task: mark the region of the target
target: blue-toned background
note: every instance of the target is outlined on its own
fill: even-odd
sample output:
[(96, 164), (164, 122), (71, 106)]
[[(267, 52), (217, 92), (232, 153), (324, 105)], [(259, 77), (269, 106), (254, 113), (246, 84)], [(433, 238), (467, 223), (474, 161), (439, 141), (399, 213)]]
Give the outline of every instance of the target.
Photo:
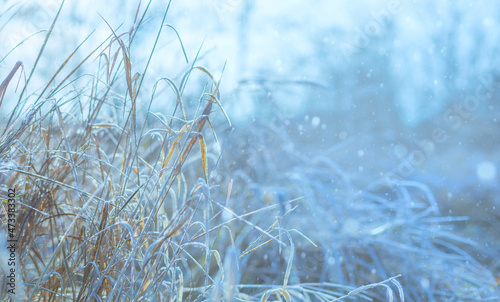
[[(498, 170), (500, 166), (500, 1), (412, 1), (408, 0), (380, 1), (310, 1), (190, 0), (172, 2), (167, 20), (177, 31), (180, 37), (169, 27), (164, 28), (145, 80), (154, 83), (158, 78), (181, 74), (194, 59), (218, 77), (222, 76), (221, 101), (232, 121), (237, 134), (258, 125), (266, 125), (290, 138), (288, 149), (312, 158), (325, 157), (337, 164), (346, 182), (361, 190), (387, 178), (422, 184), (429, 187), (443, 215), (465, 216), (457, 228), (459, 235), (477, 242), (475, 257), (497, 276), (500, 272), (498, 231), (500, 227), (500, 191)], [(30, 88), (31, 94), (41, 90), (63, 61), (91, 33), (72, 60), (77, 63), (111, 34), (105, 19), (117, 33), (127, 32), (133, 24), (138, 1), (75, 1), (66, 2)], [(0, 2), (0, 80), (6, 76), (17, 61), (22, 61), (27, 72), (31, 69), (60, 3), (54, 0), (4, 1)], [(166, 2), (152, 2), (151, 14), (138, 33), (131, 60), (139, 66), (147, 61)], [(173, 108), (172, 96), (166, 88), (158, 92), (151, 110), (167, 113)], [(148, 102), (153, 85), (144, 85), (141, 98)], [(1, 109), (2, 117), (16, 104), (5, 102)], [(277, 164), (276, 174), (288, 172), (286, 164)], [(186, 94), (186, 102), (196, 103), (199, 96)], [(11, 84), (5, 98), (17, 94)]]

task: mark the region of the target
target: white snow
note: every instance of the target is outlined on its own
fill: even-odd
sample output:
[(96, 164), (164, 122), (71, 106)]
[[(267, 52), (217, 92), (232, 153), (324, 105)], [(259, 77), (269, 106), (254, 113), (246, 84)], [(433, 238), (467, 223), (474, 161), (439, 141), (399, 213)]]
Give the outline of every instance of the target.
[(480, 180), (484, 182), (490, 182), (495, 180), (496, 176), (496, 169), (495, 164), (490, 161), (485, 160), (477, 164), (476, 169), (476, 174), (479, 179)]
[(320, 124), (320, 118), (318, 116), (314, 116), (311, 121), (312, 126), (315, 128), (319, 126)]

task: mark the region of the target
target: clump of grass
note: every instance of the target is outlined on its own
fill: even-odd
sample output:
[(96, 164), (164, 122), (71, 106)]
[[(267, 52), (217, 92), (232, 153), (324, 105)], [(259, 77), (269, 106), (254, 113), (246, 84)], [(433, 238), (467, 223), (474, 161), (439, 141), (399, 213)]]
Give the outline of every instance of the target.
[[(472, 255), (482, 247), (476, 245), (472, 240), (461, 237), (456, 231), (458, 224), (468, 223), (467, 217), (450, 217), (440, 213), (438, 202), (425, 184), (411, 180), (385, 177), (373, 180), (367, 187), (358, 187), (351, 182), (347, 172), (342, 169), (342, 164), (332, 160), (328, 150), (309, 155), (300, 153), (300, 146), (294, 145), (285, 122), (278, 119), (270, 124), (266, 122), (256, 125), (251, 132), (242, 130), (234, 134), (233, 152), (228, 152), (227, 169), (231, 169), (231, 162), (254, 162), (258, 165), (239, 165), (233, 173), (234, 179), (247, 189), (238, 192), (240, 198), (252, 198), (261, 202), (282, 203), (284, 213), (291, 205), (287, 203), (291, 196), (303, 196), (292, 218), (281, 220), (281, 227), (303, 232), (315, 245), (305, 240), (296, 243), (294, 265), (296, 269), (294, 277), (295, 284), (327, 284), (331, 282), (347, 285), (371, 284), (402, 274), (398, 279), (405, 291), (405, 299), (409, 301), (484, 301), (495, 300), (500, 297), (499, 289), (490, 270), (479, 263)], [(385, 293), (375, 289), (368, 296), (383, 301)], [(236, 150), (246, 150), (242, 154)]]
[[(29, 94), (27, 89), (57, 21), (59, 9), (11, 114), (2, 127), (0, 146), (3, 165), (5, 185), (18, 191), (20, 209), (17, 216), (17, 242), (23, 287), (14, 298), (38, 301), (67, 299), (75, 301), (154, 301), (235, 300), (267, 300), (273, 295), (283, 298), (323, 295), (336, 296), (335, 292), (312, 293), (308, 286), (287, 285), (291, 274), (294, 253), (292, 237), (275, 222), (266, 229), (251, 221), (253, 216), (264, 215), (277, 205), (246, 213), (231, 199), (232, 181), (223, 183), (228, 186), (223, 199), (213, 193), (217, 187), (212, 176), (222, 153), (211, 120), (216, 109), (229, 120), (220, 103), (219, 80), (193, 60), (179, 80), (163, 79), (174, 93), (172, 111), (169, 115), (150, 111), (151, 105), (155, 100), (158, 81), (153, 87), (149, 103), (140, 100), (149, 62), (145, 64), (142, 74), (137, 72), (132, 57), (135, 33), (139, 30), (149, 7), (149, 3), (141, 16), (138, 6), (131, 31), (119, 33), (109, 26), (110, 38), (67, 71), (79, 47), (60, 63), (60, 67), (40, 92)], [(242, 269), (240, 257), (265, 248), (287, 250), (288, 256), (282, 286), (252, 286), (241, 277), (253, 268)], [(196, 110), (184, 109), (184, 92), (189, 89), (189, 78), (195, 72), (206, 76)], [(2, 100), (17, 70), (23, 65), (19, 61), (0, 85)], [(93, 66), (97, 69), (94, 73), (79, 77), (75, 75)], [(158, 34), (164, 27), (167, 6)], [(150, 58), (155, 54), (156, 43), (152, 47)], [(246, 287), (258, 289), (247, 293)]]

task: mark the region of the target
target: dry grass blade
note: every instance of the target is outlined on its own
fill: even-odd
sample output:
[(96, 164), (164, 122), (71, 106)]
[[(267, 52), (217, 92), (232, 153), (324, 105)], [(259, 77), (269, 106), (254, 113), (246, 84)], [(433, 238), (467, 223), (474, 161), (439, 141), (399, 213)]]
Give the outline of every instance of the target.
[(268, 300), (272, 293), (271, 293), (267, 291), (262, 295), (262, 296), (260, 300), (262, 302), (264, 302)]
[(114, 36), (114, 40), (115, 40), (119, 43), (122, 54), (124, 64), (126, 80), (127, 85), (128, 89), (127, 90), (129, 94), (130, 99), (131, 99), (133, 103), (135, 101), (135, 97), (133, 89), (131, 71), (132, 68), (131, 63), (129, 57), (129, 53), (128, 49), (123, 42), (110, 25), (101, 15), (101, 17), (106, 24), (107, 24), (109, 28), (112, 32)]
[[(282, 205), (276, 204), (265, 207), (255, 210), (238, 216), (241, 218), (243, 218), (257, 214), (274, 209), (278, 208)], [(251, 243), (247, 249), (242, 253), (241, 257), (248, 254), (252, 251), (257, 249), (262, 246), (268, 243), (273, 241), (275, 239), (270, 239), (257, 247), (250, 249), (255, 243), (261, 239), (261, 236)], [(218, 230), (223, 227), (239, 219), (234, 217), (210, 229), (209, 232), (212, 232)], [(273, 224), (268, 228), (267, 233), (271, 230), (277, 225), (278, 221), (276, 219)], [(287, 205), (292, 203), (303, 198), (304, 197), (301, 197), (288, 201), (286, 204)], [(193, 241), (198, 239), (204, 236), (204, 234), (201, 234), (192, 238)], [(231, 207), (227, 205), (229, 205), (229, 198), (226, 201), (226, 206), (229, 210)]]
[(290, 233), (286, 232), (288, 239), (290, 242), (290, 255), (288, 259), (288, 263), (286, 267), (285, 276), (283, 279), (283, 292), (286, 292), (286, 287), (288, 284), (288, 279), (290, 278), (290, 274), (292, 270), (293, 259), (293, 255), (295, 255), (295, 246), (293, 243), (292, 236), (290, 236)]
[(64, 187), (71, 190), (90, 198), (94, 198), (99, 201), (104, 201), (104, 200), (78, 188), (58, 181), (54, 179), (49, 178), (42, 175), (40, 175), (25, 171), (17, 169), (12, 169), (12, 171), (27, 175), (32, 177), (35, 179), (45, 180), (58, 186)]
[[(261, 240), (262, 236), (261, 236), (249, 244), (247, 248), (244, 252), (241, 253), (240, 258), (241, 258), (264, 246), (271, 242), (273, 240), (268, 240), (256, 246), (254, 246), (257, 242)], [(273, 223), (265, 232), (269, 232), (277, 226), (279, 222), (279, 219), (276, 219)], [(295, 206), (295, 207), (291, 209), (284, 214), (283, 217), (284, 217), (291, 213), (298, 206)], [(300, 232), (297, 233), (301, 234), (303, 236)], [(310, 241), (309, 238), (308, 241)], [(281, 249), (280, 252), (281, 254)]]
[(238, 215), (223, 205), (216, 201), (211, 201), (214, 203), (222, 209), (231, 215), (238, 220), (258, 231), (258, 232), (272, 240), (277, 241), (280, 245), (284, 246), (288, 246), (278, 238), (273, 236), (258, 226), (252, 223)]
[(216, 96), (212, 94), (209, 95), (209, 96), (212, 101), (218, 105), (229, 124), (230, 128), (231, 126), (231, 122), (228, 115), (227, 114), (224, 110), (222, 106)]
[(231, 246), (226, 249), (225, 257), (224, 270), (225, 274), (223, 280), (224, 291), (224, 295), (225, 301), (233, 301), (237, 294), (238, 286), (240, 279), (240, 267), (238, 261), (238, 253), (236, 249)]
[(181, 273), (179, 276), (179, 284), (178, 289), (179, 287), (178, 294), (178, 301), (183, 301), (184, 285), (183, 279), (183, 275)]
[(23, 102), (22, 102), (24, 94), (33, 75), (40, 59), (41, 58), (52, 32), (59, 17), (61, 11), (65, 3), (65, 0), (63, 0), (60, 5), (56, 15), (54, 18), (50, 28), (45, 37), (45, 39), (39, 51), (33, 67), (23, 88), (20, 95), (18, 104), (17, 104), (12, 113), (7, 123), (7, 127), (9, 126), (11, 122), (13, 117), (16, 116), (17, 109), (21, 106), (22, 106)]
[(177, 36), (177, 37), (179, 40), (183, 54), (187, 64), (189, 63), (189, 62), (184, 46), (182, 42), (182, 40), (179, 34), (175, 28), (171, 25), (170, 24), (166, 24), (165, 26), (170, 28), (174, 31)]
[[(180, 173), (180, 170), (184, 163), (187, 157), (191, 150), (198, 140), (200, 141), (201, 154), (203, 161), (204, 165), (204, 169), (206, 177), (208, 177), (208, 174), (206, 166), (206, 149), (204, 141), (202, 143), (201, 141), (203, 138), (201, 134), (205, 124), (208, 120), (208, 116), (211, 110), (212, 102), (209, 101), (205, 107), (203, 113), (193, 124), (189, 123), (183, 126), (180, 132), (182, 133), (177, 141), (176, 140), (171, 148), (167, 157), (166, 164), (169, 161), (175, 146), (179, 145), (178, 140), (182, 139), (182, 136), (187, 134), (188, 138), (185, 144), (181, 149), (181, 151), (178, 157), (176, 166), (173, 177)], [(188, 132), (185, 134), (183, 133)]]
[(201, 157), (202, 161), (203, 168), (205, 179), (205, 181), (208, 181), (208, 177), (207, 158), (207, 151), (205, 142), (202, 135), (200, 134), (198, 137), (199, 142), (200, 146)]
[[(50, 87), (52, 83), (73, 56), (78, 50), (87, 40), (92, 34), (91, 32), (85, 39), (84, 39), (68, 57), (61, 65), (57, 71), (56, 71), (43, 90), (40, 94), (40, 96), (43, 96), (46, 90)], [(79, 69), (79, 66), (76, 67), (70, 75), (69, 75), (57, 86), (55, 90), (57, 90), (74, 72)], [(50, 98), (53, 94), (52, 92), (47, 98)]]
[[(188, 120), (187, 119), (181, 97), (180, 92), (177, 87), (173, 81), (167, 78), (165, 78), (161, 80), (163, 80), (168, 83), (169, 86), (171, 87), (175, 94), (177, 98), (177, 100), (176, 107), (177, 105), (179, 106), (181, 110), (182, 117), (184, 120)], [(156, 89), (156, 83), (155, 85), (154, 90)]]
[[(386, 280), (379, 282), (361, 286), (349, 292), (348, 294), (338, 298), (338, 299), (333, 300), (336, 301), (343, 300), (343, 299), (357, 295), (360, 293), (370, 289), (372, 289), (376, 287), (382, 287), (386, 288), (387, 291), (389, 296), (389, 300), (392, 302), (393, 300), (393, 292), (391, 288), (386, 284), (397, 278), (401, 277), (401, 275), (397, 275)], [(402, 288), (399, 286), (397, 286), (401, 299), (402, 302), (404, 302), (404, 295), (402, 292)]]
[(10, 82), (19, 68), (23, 69), (23, 65), (21, 61), (18, 61), (14, 66), (10, 72), (0, 85), (0, 107), (1, 107), (7, 88)]
[[(97, 50), (107, 41), (104, 41), (90, 53), (71, 71), (50, 93), (46, 98), (50, 98), (55, 95), (67, 80), (76, 72), (81, 69), (82, 65), (92, 56), (97, 52)], [(51, 83), (55, 78), (60, 71), (61, 71), (71, 58), (77, 51), (86, 41), (92, 34), (93, 33), (91, 33), (78, 46), (70, 55), (62, 65), (50, 81)], [(50, 86), (48, 85), (44, 88), (44, 92)], [(107, 61), (107, 57), (105, 56), (105, 57)]]
[(135, 191), (133, 193), (127, 200), (124, 204), (120, 209), (117, 214), (119, 214), (128, 204), (140, 190), (142, 187), (143, 189), (144, 184), (142, 185)]
[(0, 64), (13, 52), (19, 47), (25, 43), (25, 42), (29, 40), (33, 37), (41, 33), (47, 31), (45, 30), (41, 30), (39, 31), (34, 33), (25, 38), (21, 41), (2, 57), (2, 59), (0, 59)]
[[(46, 276), (49, 269), (56, 258), (58, 254), (58, 251), (65, 245), (63, 244), (68, 235), (72, 228), (76, 223), (79, 217), (81, 217), (85, 209), (90, 205), (94, 198), (90, 198), (82, 207), (79, 211), (76, 217), (75, 217), (70, 225), (60, 240), (60, 242), (47, 263), (46, 263), (44, 268), (42, 272), (41, 271), (41, 276)], [(36, 293), (40, 286), (42, 282), (42, 277), (41, 279), (40, 277), (35, 285), (30, 297), (29, 298), (31, 301), (34, 297), (35, 292)]]
[(55, 105), (55, 110), (59, 119), (60, 127), (62, 131), (62, 134), (64, 142), (65, 142), (68, 159), (71, 164), (71, 166), (75, 180), (76, 186), (79, 190), (80, 188), (80, 183), (79, 181), (75, 163), (73, 159), (73, 156), (70, 155), (72, 151), (69, 143), (68, 140), (66, 128), (59, 106)]

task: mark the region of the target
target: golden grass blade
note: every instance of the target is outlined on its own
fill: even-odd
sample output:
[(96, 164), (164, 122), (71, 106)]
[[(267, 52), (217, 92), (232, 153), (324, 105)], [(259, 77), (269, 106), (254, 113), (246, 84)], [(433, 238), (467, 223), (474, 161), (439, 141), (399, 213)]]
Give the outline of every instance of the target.
[[(138, 157), (139, 161), (142, 163), (152, 172), (156, 169), (148, 163), (145, 159), (139, 156)], [(140, 175), (139, 172), (138, 168), (134, 168), (134, 170), (138, 176)]]
[(132, 77), (133, 89), (133, 98), (136, 99), (137, 95), (137, 91), (138, 85), (137, 83), (141, 76), (140, 73), (136, 72), (133, 78)]
[(173, 143), (171, 147), (169, 148), (169, 152), (166, 159), (165, 160), (162, 165), (162, 169), (164, 169), (166, 167), (170, 160), (172, 155), (173, 155), (174, 150), (175, 150), (179, 143), (179, 142), (176, 138)]
[(97, 124), (93, 124), (92, 127), (93, 128), (97, 129), (102, 128), (114, 128), (118, 129), (118, 130), (123, 132), (125, 130), (119, 127), (119, 126), (115, 124), (105, 123), (99, 123)]
[(261, 298), (260, 302), (266, 302), (269, 298), (271, 294), (266, 290), (262, 297)]
[(207, 119), (207, 124), (208, 124), (213, 136), (218, 147), (219, 152), (221, 148), (215, 131), (209, 119)]
[(230, 127), (232, 126), (231, 122), (228, 115), (227, 114), (223, 108), (219, 101), (213, 94), (209, 94), (210, 99), (218, 105), (221, 111), (228, 122)]
[[(125, 172), (126, 166), (126, 162), (127, 158), (126, 156), (122, 156), (122, 159), (120, 169), (121, 173), (125, 173), (126, 171)], [(128, 146), (125, 146), (124, 150), (126, 150), (126, 147)]]
[(178, 297), (178, 301), (183, 301), (183, 294), (184, 290), (183, 285), (183, 275), (181, 271), (178, 276), (179, 276), (179, 286)]
[(123, 58), (125, 72), (127, 87), (130, 99), (134, 102), (135, 100), (133, 93), (132, 81), (131, 70), (132, 69), (128, 54), (128, 50), (121, 39), (120, 38), (116, 33), (107, 21), (101, 16), (101, 17), (108, 26), (112, 32), (114, 36), (116, 41), (119, 43), (121, 50)]
[(228, 189), (226, 201), (226, 206), (228, 206), (229, 201), (232, 189), (233, 183), (233, 179), (231, 179), (229, 185), (228, 184)]
[(122, 53), (124, 62), (124, 66), (126, 75), (126, 80), (130, 99), (133, 101), (135, 100), (135, 96), (133, 94), (132, 80), (131, 71), (131, 67), (132, 69), (131, 63), (127, 54), (126, 48), (121, 40), (119, 40), (119, 42), (122, 48)]
[(188, 213), (183, 216), (185, 216), (183, 220), (177, 224), (174, 228), (167, 233), (165, 237), (165, 240), (169, 238), (178, 234), (179, 234), (179, 230), (188, 222), (191, 217), (192, 214), (190, 210)]
[(207, 160), (207, 154), (206, 145), (202, 135), (200, 134), (198, 137), (199, 142), (200, 146), (201, 157), (202, 161), (203, 169), (204, 171), (205, 181), (208, 181), (208, 177)]
[(133, 36), (134, 35), (138, 18), (140, 10), (141, 4), (142, 4), (142, 0), (140, 0), (136, 10), (136, 13), (134, 17), (134, 21), (132, 26), (129, 32), (129, 36), (131, 40)]
[(204, 67), (200, 66), (197, 66), (193, 68), (198, 69), (200, 70), (209, 76), (213, 83), (214, 84), (216, 84), (216, 82), (212, 74)]
[(282, 289), (283, 290), (279, 290), (280, 294), (286, 299), (284, 300), (288, 302), (291, 301), (291, 298), (289, 294), (286, 290)]
[(44, 129), (42, 130), (42, 134), (44, 141), (44, 142), (47, 148), (49, 147), (49, 140), (47, 135), (47, 131)]
[(240, 258), (242, 258), (247, 255), (256, 250), (273, 241), (274, 240), (270, 239), (261, 244), (253, 248), (245, 250), (240, 256)]
[[(244, 257), (245, 256), (267, 244), (272, 241), (270, 240), (269, 240), (255, 247), (253, 247), (254, 244), (259, 241), (262, 237), (262, 236), (251, 242), (247, 248), (240, 256), (240, 258)], [(268, 227), (266, 231), (269, 232), (276, 227), (277, 224), (278, 226), (279, 220), (280, 219), (276, 219), (270, 227)], [(295, 206), (295, 207), (287, 211), (282, 217), (284, 217), (291, 213), (297, 206)], [(302, 235), (299, 231), (298, 233)]]
[(198, 135), (195, 134), (191, 134), (191, 136), (189, 140), (188, 141), (187, 145), (179, 158), (176, 169), (178, 169), (177, 170), (176, 174), (180, 172), (180, 169), (187, 157), (190, 152), (198, 139)]
[(216, 261), (222, 276), (222, 280), (224, 280), (224, 268), (221, 259), (221, 257), (218, 251), (216, 250), (212, 250), (212, 252), (216, 259)]
[[(142, 288), (138, 296), (138, 299), (140, 298), (147, 288), (152, 280), (153, 279), (148, 279)], [(138, 301), (139, 301), (139, 300), (135, 300)]]

